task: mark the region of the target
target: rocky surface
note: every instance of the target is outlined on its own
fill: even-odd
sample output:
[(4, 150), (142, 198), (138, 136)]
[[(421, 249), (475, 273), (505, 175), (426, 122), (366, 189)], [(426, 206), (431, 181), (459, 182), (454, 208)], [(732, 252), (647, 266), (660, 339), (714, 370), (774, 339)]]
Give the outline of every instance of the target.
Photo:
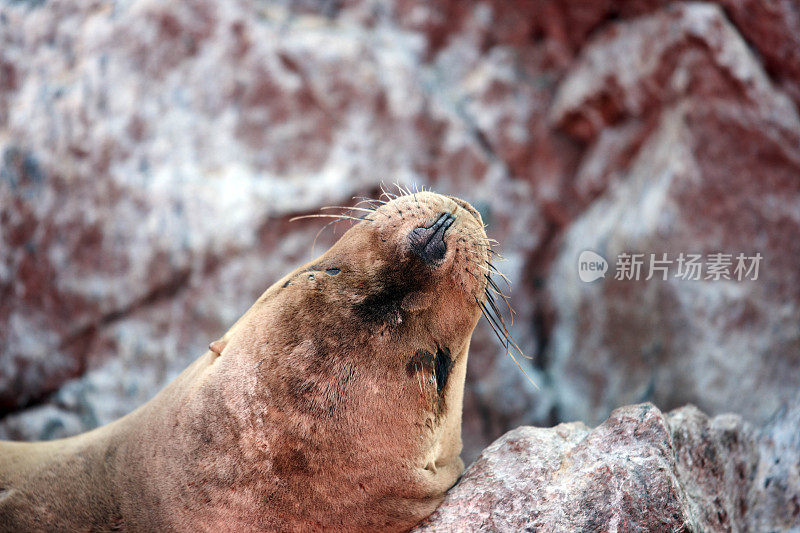
[[(594, 40), (563, 83), (553, 110), (554, 118), (577, 135), (596, 140), (600, 147), (628, 142), (626, 130), (644, 127), (649, 131), (624, 168), (606, 166), (600, 153), (586, 159), (576, 172), (580, 185), (602, 186), (606, 191), (567, 229), (548, 286), (558, 318), (549, 353), (563, 418), (600, 422), (616, 405), (649, 399), (667, 409), (690, 402), (713, 414), (732, 410), (762, 423), (797, 389), (800, 364), (800, 268), (800, 244), (795, 237), (800, 231), (800, 121), (791, 100), (772, 86), (759, 63), (717, 7), (692, 4), (672, 10), (668, 16), (647, 16)], [(757, 279), (738, 279), (731, 264), (729, 279), (710, 277), (706, 269), (697, 281), (677, 278), (679, 253), (763, 255)], [(621, 253), (644, 253), (646, 259), (640, 280), (615, 280), (613, 264), (606, 278), (586, 285), (573, 274), (582, 250), (594, 250), (613, 263)], [(667, 280), (660, 273), (645, 283), (651, 254), (673, 261)], [(744, 388), (758, 394), (740, 394)]]
[[(352, 205), (354, 196), (377, 196), (382, 184), (416, 184), (464, 197), (479, 208), (508, 261), (498, 264), (513, 281), (511, 296), (518, 313), (512, 332), (532, 360), (522, 362), (540, 389), (531, 385), (481, 324), (473, 341), (465, 402), (464, 436), (467, 461), (505, 431), (521, 424), (549, 425), (574, 418), (597, 424), (619, 405), (650, 399), (665, 410), (690, 401), (712, 415), (731, 410), (760, 424), (798, 385), (800, 318), (799, 186), (800, 10), (795, 2), (743, 0), (697, 3), (652, 0), (588, 2), (324, 1), (157, 2), (149, 0), (75, 1), (0, 2), (0, 438), (35, 439), (69, 435), (112, 420), (148, 399), (229, 326), (271, 282), (312, 255), (311, 244), (322, 223), (288, 221), (326, 205)], [(614, 281), (612, 276), (584, 285), (576, 275), (576, 254), (588, 247), (611, 258), (621, 252), (762, 253), (761, 277), (754, 282)], [(315, 252), (330, 244), (341, 228), (322, 232)]]
[(665, 414), (649, 403), (618, 408), (600, 425), (593, 430), (580, 423), (561, 424), (551, 428), (519, 427), (503, 436), (485, 450), (449, 493), (440, 508), (414, 531), (686, 531), (724, 532), (733, 531), (784, 531), (800, 528), (800, 402), (782, 411), (762, 430), (756, 430), (737, 415), (728, 414), (710, 418), (691, 405)]

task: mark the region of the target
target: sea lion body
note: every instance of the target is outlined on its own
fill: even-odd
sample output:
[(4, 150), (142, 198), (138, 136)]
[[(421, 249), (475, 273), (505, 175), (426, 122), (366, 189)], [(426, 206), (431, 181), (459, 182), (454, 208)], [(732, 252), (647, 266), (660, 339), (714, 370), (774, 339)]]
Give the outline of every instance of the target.
[(0, 443), (0, 530), (138, 530), (146, 531), (405, 530), (431, 513), (461, 473), (461, 410), (469, 339), (478, 320), (486, 282), (483, 271), (488, 260), (488, 244), (478, 212), (460, 200), (425, 192), (400, 197), (382, 205), (346, 232), (329, 251), (273, 284), (222, 338), (154, 398), (134, 412), (106, 426), (72, 438), (40, 443)]

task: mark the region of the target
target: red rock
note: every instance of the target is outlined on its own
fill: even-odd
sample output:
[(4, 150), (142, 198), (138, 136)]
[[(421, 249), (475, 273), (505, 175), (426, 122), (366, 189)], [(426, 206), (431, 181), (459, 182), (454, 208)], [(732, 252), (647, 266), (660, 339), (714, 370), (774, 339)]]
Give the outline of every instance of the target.
[[(800, 509), (795, 501), (800, 490), (796, 425), (800, 408), (797, 403), (761, 432), (732, 414), (710, 418), (691, 406), (665, 414), (649, 403), (618, 408), (604, 423), (592, 430), (580, 423), (563, 424), (550, 428), (519, 427), (503, 436), (485, 450), (450, 491), (441, 506), (414, 531), (733, 531), (766, 531), (800, 527)], [(780, 459), (776, 461), (775, 449), (781, 447)]]
[[(570, 132), (627, 156), (620, 167), (594, 153), (585, 160), (577, 175), (597, 189), (606, 191), (567, 230), (548, 285), (557, 317), (549, 352), (560, 417), (598, 422), (618, 405), (647, 398), (668, 409), (689, 401), (714, 414), (733, 410), (754, 421), (764, 421), (797, 387), (796, 370), (800, 364), (800, 340), (796, 326), (800, 318), (798, 264), (800, 249), (795, 241), (800, 214), (796, 208), (800, 192), (800, 121), (789, 99), (774, 87), (735, 31), (714, 6), (686, 5), (636, 21), (600, 38), (586, 48), (577, 68), (565, 79), (554, 109), (554, 118)], [(757, 281), (620, 281), (613, 279), (615, 259), (622, 253), (669, 253), (674, 262), (679, 253), (761, 253), (765, 259)], [(589, 248), (611, 260), (611, 270), (604, 280), (585, 285), (576, 275), (578, 253)]]
[(768, 2), (762, 2), (755, 0), (719, 0), (720, 4), (725, 7), (727, 13), (742, 35), (758, 52), (767, 71), (779, 87), (787, 93), (794, 101), (796, 106), (800, 105), (800, 5), (790, 0), (783, 0)]

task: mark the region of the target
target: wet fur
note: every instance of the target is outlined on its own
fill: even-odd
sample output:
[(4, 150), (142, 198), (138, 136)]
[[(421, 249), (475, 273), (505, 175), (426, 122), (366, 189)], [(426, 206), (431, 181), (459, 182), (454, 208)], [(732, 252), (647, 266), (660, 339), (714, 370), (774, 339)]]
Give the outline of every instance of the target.
[[(112, 424), (72, 438), (42, 443), (0, 443), (0, 530), (189, 530), (406, 530), (432, 512), (461, 473), (461, 407), (469, 341), (485, 300), (488, 247), (480, 216), (465, 202), (427, 192), (404, 196), (372, 210), (322, 256), (274, 283), (218, 342), (146, 405)], [(429, 267), (408, 251), (407, 233), (444, 211), (453, 212), (458, 219), (446, 236), (448, 250), (441, 266)]]

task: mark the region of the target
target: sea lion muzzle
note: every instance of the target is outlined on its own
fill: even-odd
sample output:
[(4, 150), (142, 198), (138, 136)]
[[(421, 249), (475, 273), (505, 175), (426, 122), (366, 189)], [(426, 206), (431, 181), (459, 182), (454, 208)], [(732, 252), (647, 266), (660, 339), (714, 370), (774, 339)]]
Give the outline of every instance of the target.
[(416, 254), (427, 264), (433, 264), (442, 260), (446, 254), (447, 248), (444, 237), (447, 230), (455, 220), (455, 216), (450, 213), (442, 213), (433, 224), (427, 227), (418, 227), (412, 230), (409, 234), (409, 240), (412, 251)]

